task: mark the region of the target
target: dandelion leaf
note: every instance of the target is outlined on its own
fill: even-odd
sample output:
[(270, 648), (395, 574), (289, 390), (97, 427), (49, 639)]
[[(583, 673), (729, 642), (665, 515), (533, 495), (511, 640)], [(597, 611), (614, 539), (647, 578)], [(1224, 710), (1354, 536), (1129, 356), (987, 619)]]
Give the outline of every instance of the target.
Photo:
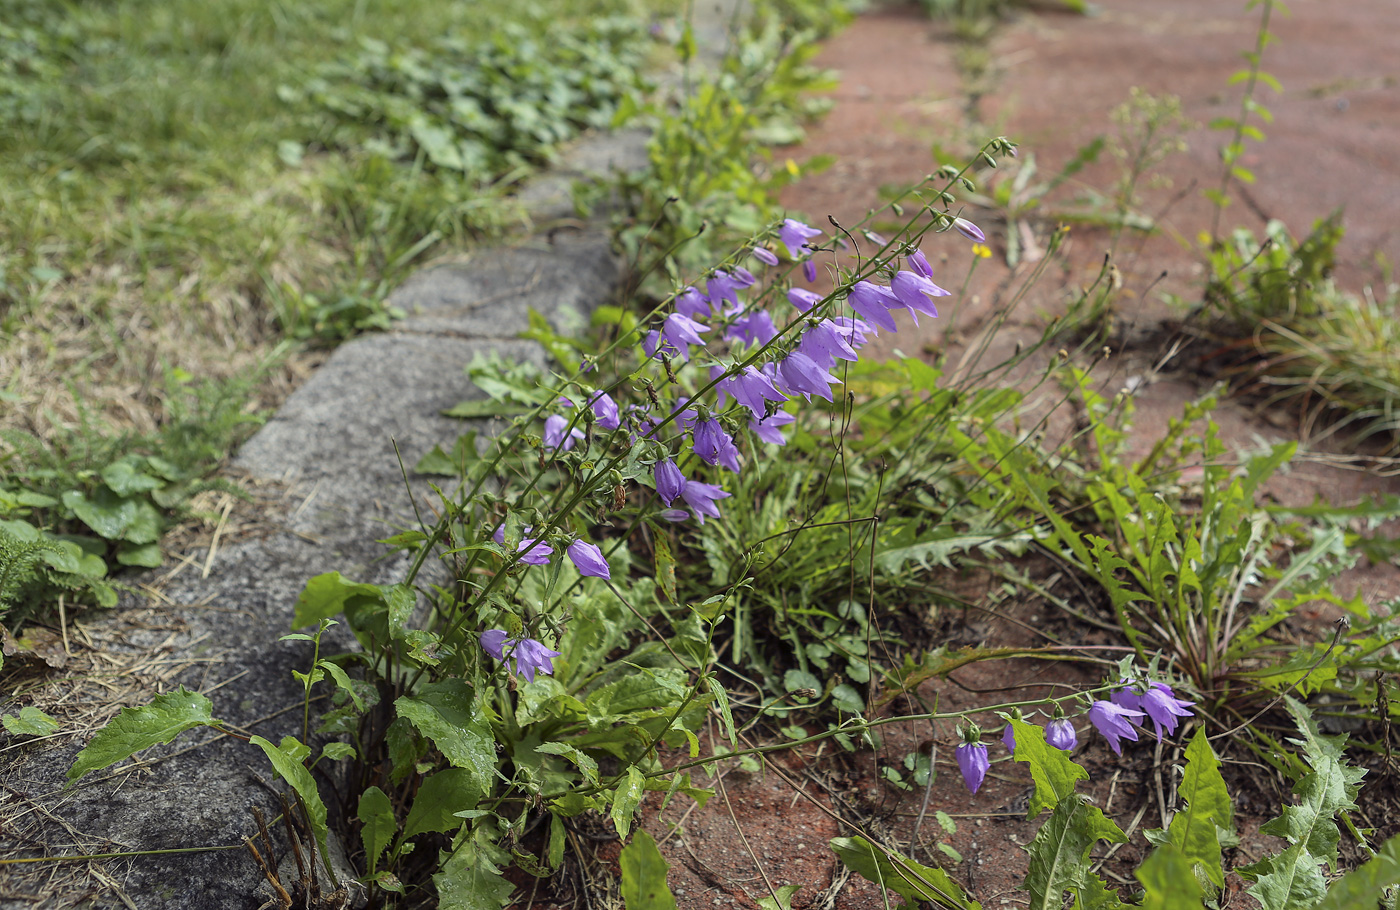
[(1176, 814), (1169, 826), (1169, 841), (1189, 863), (1200, 863), (1212, 883), (1218, 888), (1223, 888), (1224, 882), (1220, 845), (1217, 829), (1231, 830), (1232, 824), (1232, 804), (1219, 768), (1219, 762), (1206, 739), (1205, 728), (1201, 726), (1186, 749), (1187, 764), (1178, 790), (1179, 796), (1187, 805), (1186, 810)]
[(660, 853), (654, 840), (646, 831), (638, 830), (630, 844), (622, 849), (619, 861), (621, 872), (621, 890), (624, 906), (629, 910), (676, 910), (676, 900), (666, 883), (666, 877), (669, 866)]
[(887, 855), (862, 837), (839, 837), (830, 840), (830, 846), (848, 868), (865, 878), (898, 894), (911, 904), (926, 901), (945, 908), (960, 908), (964, 910), (981, 910), (981, 904), (968, 898), (962, 889), (942, 869), (926, 866), (898, 855)]
[(1201, 887), (1192, 873), (1192, 863), (1180, 849), (1168, 843), (1154, 851), (1135, 873), (1145, 892), (1141, 906), (1143, 910), (1202, 910), (1203, 904)]
[(70, 784), (91, 772), (105, 768), (157, 744), (169, 743), (182, 732), (201, 726), (215, 726), (222, 722), (211, 718), (212, 704), (206, 696), (182, 686), (175, 691), (158, 695), (146, 706), (126, 709), (99, 731), (79, 754), (67, 774)]
[(1087, 771), (1072, 761), (1065, 752), (1047, 745), (1043, 728), (1013, 718), (1010, 722), (1013, 728), (1016, 746), (1015, 760), (1029, 765), (1036, 790), (1030, 801), (1027, 818), (1035, 818), (1045, 808), (1054, 809), (1060, 802), (1073, 796), (1077, 780), (1088, 779)]

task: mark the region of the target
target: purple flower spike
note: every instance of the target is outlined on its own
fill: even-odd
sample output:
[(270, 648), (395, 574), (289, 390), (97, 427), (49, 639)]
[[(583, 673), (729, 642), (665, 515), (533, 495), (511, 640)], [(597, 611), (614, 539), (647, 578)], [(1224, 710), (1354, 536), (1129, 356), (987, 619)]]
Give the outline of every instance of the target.
[(823, 232), (794, 219), (788, 218), (784, 222), (779, 231), (779, 239), (786, 247), (792, 260), (802, 259), (808, 252), (805, 241), (821, 236)]
[(779, 258), (771, 251), (762, 247), (757, 247), (752, 250), (752, 255), (761, 262), (771, 267), (779, 265)]
[(1077, 736), (1072, 722), (1067, 718), (1060, 717), (1053, 719), (1046, 724), (1046, 742), (1055, 748), (1066, 751), (1073, 750), (1077, 744)]
[(704, 346), (705, 342), (697, 333), (709, 331), (708, 327), (680, 313), (673, 313), (665, 318), (660, 334), (668, 345), (677, 350), (682, 360), (689, 360), (689, 345)]
[(702, 460), (711, 465), (721, 465), (736, 473), (740, 472), (739, 455), (731, 437), (715, 419), (709, 419), (697, 422), (692, 432), (693, 450)]
[(793, 395), (800, 394), (809, 401), (813, 394), (828, 401), (833, 401), (830, 386), (842, 383), (837, 377), (832, 376), (810, 357), (798, 351), (794, 351), (778, 365), (779, 389)]
[(978, 226), (967, 220), (960, 217), (954, 219), (954, 227), (964, 236), (976, 243), (985, 243), (985, 236)]
[(891, 289), (899, 302), (913, 313), (922, 313), (935, 317), (939, 316), (931, 298), (949, 296), (950, 292), (937, 285), (927, 278), (907, 271), (898, 271), (892, 280)]
[(514, 672), (525, 677), (528, 682), (533, 682), (536, 672), (553, 675), (552, 658), (561, 656), (560, 652), (552, 651), (536, 640), (526, 638), (522, 639), (512, 639), (502, 630), (488, 630), (479, 637), (481, 645), (488, 655), (499, 661), (507, 661), (512, 659), (516, 662)]
[(823, 320), (804, 331), (797, 350), (809, 357), (822, 369), (829, 370), (834, 367), (837, 359), (857, 361), (860, 357), (846, 341), (840, 326), (829, 320)]
[(1014, 754), (1016, 745), (1013, 725), (1008, 722), (1005, 727), (1004, 732), (1002, 737), (1002, 741), (1010, 753)]
[(675, 298), (675, 311), (693, 320), (698, 320), (706, 318), (711, 314), (710, 300), (693, 286), (688, 286)]
[(619, 410), (614, 400), (606, 392), (596, 391), (589, 397), (588, 401), (596, 417), (598, 426), (606, 430), (615, 430), (619, 428), (621, 423)]
[(732, 321), (724, 331), (725, 338), (741, 340), (748, 344), (762, 345), (773, 339), (778, 333), (773, 320), (765, 309), (752, 311)]
[(658, 496), (669, 506), (680, 496), (687, 479), (671, 459), (665, 459), (656, 463), (653, 472)]
[(1142, 712), (1125, 708), (1108, 701), (1094, 701), (1088, 713), (1089, 718), (1094, 727), (1104, 736), (1115, 753), (1121, 755), (1120, 739), (1138, 740), (1137, 732), (1131, 721), (1142, 718)]
[(567, 431), (569, 420), (561, 415), (552, 415), (545, 419), (543, 444), (545, 448), (553, 450), (562, 448), (564, 452), (572, 449), (576, 441), (584, 439), (584, 434), (576, 428)]
[(853, 309), (865, 320), (876, 327), (892, 331), (898, 330), (896, 324), (889, 311), (890, 307), (903, 305), (890, 289), (862, 280), (855, 284), (849, 293), (848, 301)]
[(728, 392), (742, 405), (748, 408), (756, 418), (763, 418), (766, 412), (768, 401), (784, 401), (788, 398), (775, 388), (771, 380), (756, 368), (751, 365), (744, 368), (739, 375), (723, 380), (718, 387)]
[(975, 795), (983, 782), (989, 766), (989, 761), (987, 747), (980, 742), (972, 743), (963, 742), (956, 747), (955, 752), (956, 758), (966, 785), (971, 793)]
[(917, 274), (925, 278), (932, 278), (933, 272), (924, 254), (919, 249), (915, 249), (907, 258), (910, 269)]
[(791, 288), (787, 294), (789, 300), (797, 309), (805, 313), (817, 305), (823, 300), (822, 296), (810, 291), (800, 288)]
[(581, 540), (575, 540), (566, 549), (567, 555), (581, 576), (610, 579), (610, 568), (599, 547)]
[(767, 443), (775, 445), (785, 445), (787, 440), (780, 431), (780, 427), (794, 422), (795, 416), (779, 411), (770, 416), (760, 420), (750, 419), (749, 426), (752, 432), (762, 440)]
[(810, 283), (815, 282), (817, 278), (817, 271), (816, 264), (810, 259), (802, 261), (802, 272), (805, 279)]
[(717, 485), (689, 480), (684, 485), (681, 495), (684, 500), (694, 511), (695, 517), (700, 524), (704, 523), (705, 517), (720, 518), (718, 507), (714, 504), (720, 499), (727, 498), (731, 495)]

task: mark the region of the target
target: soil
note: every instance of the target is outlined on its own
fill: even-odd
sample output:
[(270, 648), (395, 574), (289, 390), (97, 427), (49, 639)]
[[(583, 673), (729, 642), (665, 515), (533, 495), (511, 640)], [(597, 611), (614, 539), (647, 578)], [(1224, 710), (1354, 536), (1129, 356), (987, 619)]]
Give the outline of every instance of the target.
[[(1107, 395), (1133, 385), (1136, 412), (1130, 449), (1143, 455), (1183, 406), (1213, 386), (1212, 366), (1179, 330), (1187, 308), (1167, 300), (1198, 301), (1203, 273), (1195, 237), (1211, 228), (1212, 209), (1200, 189), (1217, 185), (1222, 134), (1203, 125), (1239, 113), (1240, 89), (1228, 83), (1256, 38), (1257, 13), (1215, 0), (1106, 0), (1088, 17), (1038, 7), (996, 27), (983, 46), (959, 44), (953, 27), (932, 23), (915, 6), (875, 8), (827, 44), (815, 61), (841, 73), (832, 111), (790, 155), (799, 162), (821, 153), (837, 156), (834, 167), (789, 186), (782, 203), (826, 229), (828, 214), (849, 228), (884, 202), (881, 190), (916, 183), (944, 163), (959, 163), (987, 137), (1005, 133), (1048, 177), (1096, 135), (1116, 130), (1108, 117), (1134, 87), (1180, 96), (1184, 114), (1198, 125), (1184, 133), (1187, 149), (1153, 171), (1165, 179), (1143, 190), (1141, 210), (1157, 217), (1158, 233), (1127, 237), (1114, 260), (1126, 290), (1115, 316), (1114, 349), (1094, 373)], [(852, 910), (890, 906), (875, 885), (845, 873), (826, 845), (831, 838), (866, 831), (928, 865), (941, 865), (985, 907), (1021, 902), (1027, 845), (1040, 824), (1024, 817), (1030, 777), (996, 741), (1000, 724), (988, 717), (993, 768), (978, 795), (968, 794), (952, 760), (954, 728), (915, 722), (885, 726), (880, 750), (851, 755), (830, 744), (788, 754), (753, 774), (731, 765), (695, 782), (718, 791), (703, 809), (680, 797), (645, 821), (671, 865), (669, 882), (680, 908), (753, 907), (781, 884), (799, 885), (792, 907)], [(1282, 219), (1297, 237), (1335, 209), (1345, 207), (1346, 238), (1338, 251), (1337, 284), (1354, 294), (1383, 279), (1385, 263), (1400, 260), (1400, 158), (1400, 84), (1392, 38), (1400, 29), (1400, 7), (1387, 0), (1295, 0), (1290, 17), (1275, 17), (1264, 66), (1284, 87), (1258, 96), (1274, 115), (1266, 141), (1251, 143), (1243, 163), (1258, 176), (1253, 186), (1237, 186), (1221, 227), (1243, 226), (1259, 233), (1269, 218)], [(1262, 408), (1248, 398), (1226, 398), (1214, 414), (1223, 441), (1238, 453), (1290, 438), (1302, 441), (1301, 455), (1264, 490), (1277, 502), (1349, 504), (1376, 493), (1400, 493), (1392, 461), (1307, 434), (1295, 414)], [(1121, 758), (1082, 728), (1076, 758), (1091, 774), (1084, 792), (1131, 836), (1129, 844), (1104, 854), (1103, 874), (1128, 893), (1146, 846), (1142, 830), (1166, 825), (1183, 741), (1131, 743)], [(988, 578), (938, 578), (989, 609), (930, 612), (932, 639), (962, 644), (1033, 645), (1052, 637), (1077, 644), (1115, 641), (1032, 597), (992, 605)], [(997, 212), (968, 205), (962, 213), (985, 229), (994, 255), (979, 264), (956, 311), (880, 339), (909, 353), (959, 350), (1002, 309), (1034, 264), (1005, 265), (1006, 221)], [(995, 333), (993, 349), (1009, 350), (1063, 311), (1071, 289), (1094, 281), (1112, 239), (1108, 227), (1075, 222), (1060, 255)], [(1071, 664), (1025, 660), (972, 665), (919, 687), (919, 701), (949, 711), (1091, 681)], [(1239, 866), (1279, 847), (1257, 829), (1288, 797), (1271, 771), (1238, 756), (1224, 765), (1242, 840), (1228, 860)], [(1040, 249), (1085, 186), (1109, 192), (1120, 171), (1107, 153), (1046, 200), (1020, 238)], [(1400, 814), (1394, 778), (1374, 769), (1362, 794), (1360, 821), (1394, 834)], [(1400, 570), (1362, 563), (1340, 585), (1375, 606), (1400, 594)], [(930, 790), (902, 791), (881, 780), (882, 769), (933, 748), (937, 773)], [(925, 241), (924, 249), (954, 289), (973, 260), (969, 244), (953, 233)], [(1326, 638), (1335, 614), (1321, 607), (1301, 614), (1293, 628), (1304, 639)], [(1232, 876), (1223, 906), (1253, 906)], [(615, 863), (616, 844), (600, 847), (599, 859)], [(910, 699), (900, 699), (888, 711), (919, 711)], [(867, 224), (879, 230), (894, 226), (887, 215)], [(938, 810), (956, 827), (949, 832), (933, 817)], [(1064, 580), (1057, 593), (1076, 596)]]

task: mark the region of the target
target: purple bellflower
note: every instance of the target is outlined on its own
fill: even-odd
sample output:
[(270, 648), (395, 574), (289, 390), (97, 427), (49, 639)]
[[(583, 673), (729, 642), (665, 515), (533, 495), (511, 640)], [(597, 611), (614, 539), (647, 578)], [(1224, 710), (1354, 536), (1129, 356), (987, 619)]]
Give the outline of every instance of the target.
[(751, 251), (753, 256), (761, 262), (771, 267), (779, 265), (779, 258), (770, 250), (763, 247), (756, 247)]
[(803, 334), (797, 350), (810, 358), (822, 369), (829, 370), (834, 367), (837, 359), (855, 361), (859, 360), (859, 355), (846, 341), (841, 327), (829, 319), (824, 319), (808, 328)]
[(1178, 722), (1177, 718), (1194, 716), (1194, 712), (1188, 710), (1195, 702), (1175, 698), (1172, 689), (1164, 683), (1155, 682), (1150, 685), (1145, 693), (1140, 694), (1130, 685), (1111, 694), (1112, 701), (1122, 707), (1143, 712), (1153, 720), (1159, 740), (1164, 730), (1169, 735), (1175, 732)]
[(763, 345), (779, 334), (772, 318), (766, 310), (756, 309), (736, 318), (725, 328), (724, 336), (729, 339), (741, 340), (749, 344)]
[(975, 727), (967, 734), (971, 739), (958, 745), (955, 750), (955, 756), (966, 785), (970, 792), (975, 795), (983, 782), (989, 767), (988, 751), (986, 746), (980, 742), (980, 733)]
[(669, 506), (679, 497), (686, 482), (686, 478), (672, 460), (668, 458), (657, 462), (653, 469), (656, 491), (661, 500)]
[(568, 429), (569, 420), (561, 415), (552, 415), (545, 419), (543, 444), (545, 448), (553, 450), (562, 448), (563, 451), (570, 451), (577, 441), (584, 439), (584, 435), (578, 428)]
[(815, 282), (817, 278), (817, 270), (816, 265), (811, 259), (807, 259), (802, 262), (802, 273), (806, 281), (810, 283)]
[(950, 292), (937, 285), (929, 279), (911, 272), (900, 270), (892, 279), (891, 290), (902, 306), (909, 309), (917, 325), (917, 313), (923, 313), (934, 317), (938, 317), (938, 312), (931, 299), (935, 297), (949, 296)]
[(667, 316), (660, 331), (661, 338), (671, 347), (677, 351), (682, 360), (689, 361), (689, 345), (705, 346), (705, 342), (698, 333), (710, 331), (708, 327), (680, 313), (673, 313)]
[(548, 675), (553, 675), (553, 658), (561, 656), (561, 652), (552, 651), (536, 640), (526, 638), (516, 639), (509, 638), (505, 631), (492, 629), (481, 633), (480, 644), (488, 655), (499, 661), (507, 661), (512, 659), (516, 662), (514, 671), (533, 683), (536, 671)]
[(837, 316), (830, 321), (835, 325), (852, 349), (858, 349), (866, 344), (869, 336), (875, 334), (874, 329), (867, 323), (860, 319), (843, 316)]
[(684, 500), (694, 511), (695, 517), (700, 524), (704, 523), (705, 517), (720, 518), (718, 507), (714, 504), (720, 499), (727, 498), (731, 495), (717, 485), (690, 480), (686, 480), (680, 495)]
[(779, 411), (768, 417), (761, 419), (750, 419), (749, 424), (750, 430), (759, 438), (767, 443), (777, 445), (785, 445), (787, 441), (779, 428), (795, 421), (795, 417), (784, 412)]
[(675, 297), (675, 311), (693, 320), (700, 320), (708, 317), (712, 311), (709, 299), (703, 294), (692, 286), (688, 286)]
[(907, 256), (907, 261), (910, 269), (917, 274), (925, 278), (932, 278), (933, 272), (925, 256), (920, 249), (916, 249)]
[(751, 365), (746, 367), (736, 376), (721, 380), (717, 388), (731, 395), (742, 405), (748, 408), (756, 418), (764, 418), (768, 401), (784, 402), (788, 398), (775, 388), (771, 380), (758, 369)]
[(567, 555), (581, 576), (610, 579), (610, 568), (599, 547), (581, 540), (574, 540), (566, 549)]
[(903, 305), (890, 289), (863, 280), (854, 284), (847, 299), (853, 309), (866, 321), (876, 327), (890, 331), (897, 331), (897, 326), (889, 311), (891, 307)]
[(593, 393), (589, 396), (588, 402), (591, 407), (596, 418), (598, 426), (605, 430), (617, 430), (621, 424), (621, 418), (617, 404), (607, 393), (600, 390)]
[(696, 422), (692, 432), (693, 451), (706, 463), (712, 465), (721, 465), (737, 474), (740, 470), (739, 454), (731, 436), (725, 431), (718, 421), (712, 418)]
[[(536, 538), (523, 537), (517, 546), (517, 552), (523, 553), (518, 562), (527, 565), (545, 565), (549, 563), (549, 557), (554, 551), (550, 545)], [(500, 524), (496, 529), (493, 535), (493, 540), (504, 547), (504, 524)], [(532, 529), (528, 526), (523, 529), (525, 534), (529, 534)]]
[(728, 300), (734, 308), (740, 306), (737, 295), (739, 289), (752, 286), (757, 279), (744, 268), (736, 266), (728, 270), (717, 270), (707, 282), (707, 291), (713, 308), (717, 310), (722, 306), (721, 301)]
[(964, 236), (976, 243), (985, 243), (986, 238), (984, 234), (977, 225), (965, 219), (959, 217), (954, 219), (953, 226)]
[(1016, 745), (1013, 725), (1009, 721), (1005, 726), (1002, 738), (1003, 743), (1010, 753), (1014, 754)]
[(1049, 721), (1046, 726), (1046, 742), (1053, 747), (1066, 751), (1073, 750), (1077, 744), (1077, 735), (1072, 723), (1068, 718), (1058, 717)]
[(779, 239), (786, 247), (792, 260), (799, 260), (810, 254), (806, 241), (821, 236), (823, 232), (794, 219), (788, 218), (784, 222), (779, 231)]
[(832, 376), (810, 357), (798, 351), (793, 351), (777, 366), (778, 380), (775, 384), (780, 390), (793, 396), (800, 394), (809, 401), (813, 394), (830, 402), (834, 400), (831, 391), (831, 385), (841, 384), (840, 380)]
[(1120, 740), (1138, 741), (1138, 736), (1133, 722), (1138, 722), (1143, 715), (1140, 711), (1125, 708), (1108, 701), (1093, 701), (1088, 713), (1092, 725), (1107, 739), (1110, 746), (1116, 754), (1122, 755)]
[(820, 295), (805, 289), (793, 287), (787, 293), (788, 299), (797, 309), (805, 313), (820, 303), (824, 298)]

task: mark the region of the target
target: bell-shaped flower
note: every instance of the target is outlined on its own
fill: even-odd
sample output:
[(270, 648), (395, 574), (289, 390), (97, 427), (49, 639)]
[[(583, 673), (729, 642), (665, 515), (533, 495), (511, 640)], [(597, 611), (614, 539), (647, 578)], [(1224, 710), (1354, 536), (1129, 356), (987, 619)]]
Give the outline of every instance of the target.
[(835, 366), (836, 360), (857, 361), (860, 356), (846, 341), (840, 327), (828, 318), (806, 328), (801, 338), (797, 350), (811, 358), (821, 369), (828, 370)]
[(1164, 683), (1154, 682), (1141, 695), (1131, 686), (1114, 692), (1110, 697), (1113, 702), (1123, 707), (1143, 712), (1153, 720), (1159, 740), (1164, 731), (1169, 735), (1174, 733), (1179, 722), (1177, 718), (1194, 716), (1194, 712), (1187, 709), (1194, 705), (1194, 702), (1175, 698), (1172, 689)]
[(1059, 717), (1051, 719), (1046, 725), (1045, 732), (1046, 742), (1053, 747), (1066, 751), (1073, 750), (1077, 744), (1077, 736), (1073, 724), (1068, 718)]
[(705, 342), (698, 333), (710, 331), (708, 327), (680, 313), (673, 313), (667, 316), (660, 331), (662, 339), (673, 348), (677, 350), (681, 359), (689, 361), (689, 345), (704, 346)]
[(584, 439), (584, 434), (577, 428), (568, 429), (569, 419), (561, 415), (556, 414), (545, 418), (543, 446), (551, 450), (561, 449), (567, 451), (571, 450), (577, 441)]
[(480, 643), (487, 654), (499, 661), (515, 660), (514, 672), (526, 678), (527, 682), (533, 682), (536, 672), (553, 675), (552, 659), (561, 656), (561, 652), (551, 650), (538, 641), (526, 638), (512, 639), (502, 630), (488, 630), (480, 635)]
[(822, 235), (823, 231), (811, 227), (794, 219), (786, 218), (779, 230), (779, 240), (787, 249), (792, 260), (799, 260), (811, 254), (807, 245), (807, 241)]
[(1142, 712), (1126, 708), (1109, 701), (1093, 701), (1088, 713), (1092, 725), (1107, 739), (1110, 746), (1115, 753), (1121, 755), (1121, 740), (1138, 741), (1138, 736), (1134, 724), (1144, 716)]
[(596, 418), (598, 426), (606, 430), (617, 430), (621, 424), (620, 412), (616, 403), (607, 393), (600, 390), (589, 395), (588, 401)]
[(771, 267), (779, 265), (780, 259), (770, 250), (763, 247), (755, 247), (750, 253), (761, 262)]
[(661, 500), (669, 506), (681, 495), (686, 479), (680, 470), (671, 459), (667, 458), (655, 463), (653, 470), (656, 491)]
[(802, 261), (802, 272), (804, 279), (810, 283), (816, 282), (817, 277), (817, 268), (815, 263), (810, 259)]
[(789, 289), (787, 296), (790, 302), (799, 310), (805, 313), (811, 310), (823, 300), (822, 296), (808, 290), (794, 287)]
[(574, 540), (566, 549), (567, 555), (581, 576), (610, 579), (610, 568), (599, 547), (581, 540)]
[(779, 428), (795, 421), (795, 416), (779, 411), (767, 417), (760, 419), (750, 419), (749, 424), (750, 430), (759, 438), (767, 443), (775, 445), (785, 445), (787, 440)]
[(732, 438), (714, 418), (696, 421), (692, 433), (693, 452), (709, 465), (720, 465), (736, 473), (740, 472), (739, 454)]
[(675, 311), (695, 321), (708, 318), (712, 311), (709, 299), (702, 293), (692, 286), (687, 286), (675, 297)]
[(742, 405), (749, 409), (758, 419), (765, 415), (768, 401), (786, 401), (787, 397), (777, 390), (770, 379), (758, 369), (751, 365), (743, 368), (738, 375), (722, 380), (717, 387), (732, 396)]
[(731, 321), (724, 331), (725, 337), (732, 340), (739, 340), (751, 345), (762, 345), (773, 339), (778, 333), (772, 318), (766, 310), (754, 309)]
[(935, 297), (949, 296), (950, 292), (935, 284), (929, 279), (911, 272), (901, 270), (892, 278), (891, 289), (901, 304), (910, 310), (917, 324), (917, 313), (923, 313), (934, 317), (938, 317), (938, 312), (931, 299)]
[(875, 334), (874, 329), (861, 319), (842, 316), (834, 317), (831, 321), (852, 349), (857, 350), (866, 344), (869, 337)]
[(801, 393), (808, 401), (813, 394), (830, 402), (834, 400), (831, 391), (831, 385), (841, 384), (840, 380), (830, 374), (808, 356), (798, 351), (793, 351), (777, 366), (778, 378), (777, 387), (791, 397)]
[(740, 306), (737, 294), (737, 290), (751, 286), (757, 281), (753, 275), (741, 267), (735, 266), (728, 270), (724, 269), (717, 270), (707, 281), (707, 291), (712, 307), (719, 308), (722, 301), (728, 300), (735, 309)]
[(704, 523), (705, 517), (720, 518), (720, 513), (715, 503), (720, 499), (727, 498), (731, 495), (717, 485), (700, 482), (692, 480), (686, 480), (681, 495), (682, 499), (694, 510), (695, 517), (700, 524)]
[(966, 785), (970, 792), (975, 795), (983, 782), (989, 767), (988, 748), (980, 742), (965, 742), (958, 745), (955, 750), (955, 756)]
[(925, 278), (932, 279), (933, 271), (921, 249), (916, 249), (908, 255), (907, 260), (910, 269), (917, 274)]
[(864, 320), (874, 326), (891, 331), (897, 331), (896, 323), (889, 311), (891, 307), (902, 306), (901, 302), (889, 288), (876, 285), (863, 279), (853, 286), (847, 298), (850, 305)]
[(964, 236), (976, 243), (985, 243), (986, 238), (984, 234), (978, 226), (967, 220), (959, 217), (954, 219), (953, 226)]

